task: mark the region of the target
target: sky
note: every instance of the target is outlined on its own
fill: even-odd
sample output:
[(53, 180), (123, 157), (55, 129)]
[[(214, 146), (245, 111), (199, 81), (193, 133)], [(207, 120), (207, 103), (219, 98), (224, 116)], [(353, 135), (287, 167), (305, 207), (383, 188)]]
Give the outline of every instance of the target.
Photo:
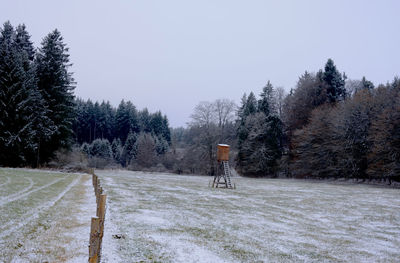
[(1, 0), (0, 24), (8, 20), (15, 26), (24, 22), (35, 46), (39, 48), (42, 38), (56, 28), (60, 30), (70, 51), (72, 66), (71, 70), (77, 83), (75, 95), (84, 99), (109, 101), (116, 107), (122, 99), (131, 101), (140, 109), (146, 107), (153, 112), (159, 110), (166, 114), (172, 127), (185, 126), (196, 104), (202, 101), (213, 101), (219, 98), (229, 98), (239, 103), (243, 93), (254, 92), (258, 95), (268, 80), (275, 86), (282, 86), (288, 91), (295, 86), (299, 77), (304, 71), (315, 72), (323, 67), (329, 57), (333, 59), (339, 71), (345, 72), (349, 79), (360, 79), (364, 76), (376, 84), (385, 83), (400, 75), (400, 14), (400, 1), (392, 0), (359, 1), (287, 0), (274, 1), (262, 0), (203, 0), (199, 1), (183, 0), (102, 1), (76, 0), (63, 1), (45, 0), (11, 0), (7, 1)]

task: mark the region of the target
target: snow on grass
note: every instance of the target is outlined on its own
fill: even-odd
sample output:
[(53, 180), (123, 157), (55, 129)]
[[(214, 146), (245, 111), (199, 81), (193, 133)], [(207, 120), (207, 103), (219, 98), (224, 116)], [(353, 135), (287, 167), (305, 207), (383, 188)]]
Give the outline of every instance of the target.
[(121, 171), (97, 171), (107, 195), (107, 209), (103, 247), (103, 262), (297, 262), (397, 262), (400, 257), (400, 190), (361, 185), (340, 185), (294, 180), (260, 179), (234, 178), (239, 189), (233, 190), (207, 188), (210, 177), (189, 176)]
[[(86, 174), (69, 174), (37, 170), (19, 169), (0, 169), (0, 183), (3, 176), (11, 179), (8, 184), (0, 185), (0, 193), (8, 193), (8, 195), (0, 197), (0, 236), (0, 262), (87, 262), (88, 250), (88, 243), (90, 227), (90, 218), (96, 214), (95, 200), (90, 176)], [(9, 187), (20, 194), (10, 194)], [(31, 188), (26, 184), (30, 181), (34, 182)]]

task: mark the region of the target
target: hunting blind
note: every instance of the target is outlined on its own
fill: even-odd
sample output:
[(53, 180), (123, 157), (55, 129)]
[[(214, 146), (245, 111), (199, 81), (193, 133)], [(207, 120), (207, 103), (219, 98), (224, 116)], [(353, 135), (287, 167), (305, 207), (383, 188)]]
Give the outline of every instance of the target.
[(229, 145), (225, 144), (218, 144), (217, 147), (217, 155), (218, 167), (217, 172), (214, 178), (212, 186), (214, 188), (224, 188), (233, 189), (229, 164)]

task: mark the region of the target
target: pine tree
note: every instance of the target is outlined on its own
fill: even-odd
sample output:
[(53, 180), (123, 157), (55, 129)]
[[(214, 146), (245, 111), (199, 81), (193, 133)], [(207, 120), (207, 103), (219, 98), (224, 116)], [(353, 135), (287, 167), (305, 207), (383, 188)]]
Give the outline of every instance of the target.
[(36, 73), (38, 80), (38, 88), (46, 102), (49, 110), (49, 117), (56, 127), (56, 132), (52, 135), (50, 139), (45, 141), (41, 153), (43, 160), (50, 158), (56, 150), (62, 147), (67, 149), (71, 143), (72, 133), (73, 135), (72, 124), (74, 117), (74, 97), (73, 93), (74, 87), (74, 82), (72, 74), (69, 70), (70, 65), (69, 58), (68, 49), (64, 43), (63, 38), (58, 30), (54, 30), (43, 39), (42, 46), (38, 51), (36, 58)]

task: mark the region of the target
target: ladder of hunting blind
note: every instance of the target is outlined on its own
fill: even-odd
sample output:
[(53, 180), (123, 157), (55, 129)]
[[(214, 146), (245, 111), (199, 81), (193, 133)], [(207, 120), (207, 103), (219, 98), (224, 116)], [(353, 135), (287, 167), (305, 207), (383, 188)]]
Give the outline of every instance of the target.
[(228, 161), (223, 161), (224, 172), (225, 180), (226, 178), (227, 188), (233, 188), (232, 185), (231, 181), (231, 177), (229, 163)]
[(227, 161), (222, 161), (223, 170), (223, 174), (219, 173), (214, 177), (213, 187), (218, 188), (222, 187), (225, 188), (233, 189), (232, 183), (231, 180), (231, 175), (230, 171), (229, 162)]

